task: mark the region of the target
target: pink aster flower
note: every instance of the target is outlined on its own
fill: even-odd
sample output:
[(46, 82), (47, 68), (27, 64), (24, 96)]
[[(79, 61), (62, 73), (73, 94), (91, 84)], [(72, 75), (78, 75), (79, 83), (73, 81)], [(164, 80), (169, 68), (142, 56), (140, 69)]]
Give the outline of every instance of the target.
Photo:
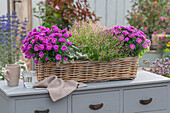
[(56, 37), (55, 39), (54, 37), (52, 40), (52, 43), (56, 43), (57, 41)]
[(67, 50), (67, 46), (62, 46), (61, 49), (63, 51)]
[(49, 58), (45, 58), (45, 61), (49, 60), (47, 59)]
[(69, 37), (72, 37), (72, 34), (69, 34)]
[(127, 37), (126, 36), (125, 41), (129, 41), (129, 38)]
[(40, 41), (44, 41), (45, 39), (45, 38), (40, 36), (39, 39)]
[(61, 33), (67, 32), (67, 29), (63, 29), (62, 31), (61, 29)]
[(24, 39), (22, 42), (24, 45), (27, 41), (27, 39)]
[(38, 48), (39, 50), (43, 50), (44, 48), (44, 44), (40, 44)]
[(68, 45), (72, 45), (72, 43), (68, 41), (66, 44)]
[(38, 64), (38, 60), (35, 60), (35, 64)]
[(62, 34), (60, 33), (55, 34), (60, 38), (62, 37)]
[(31, 59), (31, 53), (28, 53), (27, 55), (27, 59)]
[(126, 31), (121, 32), (125, 35), (126, 35), (130, 34)]
[(37, 48), (40, 47), (36, 44), (34, 47), (34, 50), (36, 51), (40, 50)]
[(124, 40), (124, 35), (120, 35), (119, 38), (119, 40)]
[(147, 44), (148, 43), (150, 45), (151, 45), (151, 41), (147, 39), (145, 40)]
[(67, 35), (69, 34), (65, 33), (64, 32), (63, 37), (67, 38), (69, 36)]
[(35, 53), (34, 52), (32, 56), (35, 57)]
[(62, 42), (66, 42), (66, 39), (65, 38), (61, 38), (57, 41)]
[(67, 61), (69, 59), (65, 57), (64, 60), (65, 61)]
[(30, 50), (33, 48), (31, 44), (29, 44), (27, 49)]
[(145, 48), (147, 48), (148, 47), (146, 43), (144, 43), (141, 45)]
[(59, 54), (56, 55), (56, 60), (61, 60), (61, 55)]
[(60, 47), (57, 45), (53, 45), (54, 50), (55, 49), (58, 49)]
[(35, 40), (32, 40), (31, 43), (34, 44), (35, 42)]
[(25, 50), (24, 46), (21, 46), (21, 49), (24, 54)]
[(47, 45), (46, 50), (51, 50), (52, 49), (52, 45), (53, 44), (49, 43), (46, 45), (46, 47)]
[(58, 48), (54, 49), (56, 51), (54, 52), (58, 52)]
[(142, 41), (140, 38), (137, 38), (136, 41), (137, 42), (140, 44)]
[(45, 55), (44, 54), (42, 50), (39, 54), (39, 55), (41, 58)]
[(135, 45), (134, 44), (130, 44), (130, 48), (133, 49), (135, 49)]
[(130, 39), (132, 37), (135, 37), (135, 34), (133, 33), (129, 35)]

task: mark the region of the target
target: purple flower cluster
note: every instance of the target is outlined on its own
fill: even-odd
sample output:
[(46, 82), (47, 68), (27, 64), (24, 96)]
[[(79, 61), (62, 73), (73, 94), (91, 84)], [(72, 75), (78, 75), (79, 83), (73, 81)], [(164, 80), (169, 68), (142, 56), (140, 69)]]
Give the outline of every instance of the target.
[[(143, 69), (143, 70), (158, 74), (160, 75), (167, 76), (170, 74), (170, 59), (169, 58), (159, 59), (160, 58), (156, 59), (156, 60), (152, 62), (152, 64), (148, 69), (144, 68)], [(147, 60), (143, 60), (143, 63), (147, 65), (149, 65), (149, 61)]]
[(68, 56), (69, 52), (68, 50), (68, 46), (70, 46), (73, 44), (69, 41), (67, 41), (69, 37), (73, 36), (72, 35), (67, 33), (67, 29), (63, 29), (63, 30), (60, 29), (56, 26), (52, 26), (52, 28), (48, 28), (41, 26), (39, 26), (37, 30), (36, 27), (34, 30), (29, 32), (27, 36), (23, 41), (23, 45), (21, 47), (22, 52), (25, 53), (25, 57), (28, 59), (35, 58), (35, 62), (37, 65), (40, 59), (40, 62), (45, 62), (49, 61), (53, 62), (58, 61), (66, 61), (69, 59), (65, 56)]

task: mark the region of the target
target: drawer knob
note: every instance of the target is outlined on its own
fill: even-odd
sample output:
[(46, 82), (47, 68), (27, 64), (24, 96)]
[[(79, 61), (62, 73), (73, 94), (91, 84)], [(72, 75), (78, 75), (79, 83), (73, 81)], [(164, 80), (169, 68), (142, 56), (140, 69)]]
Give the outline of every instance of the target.
[(48, 109), (43, 111), (35, 110), (34, 113), (49, 113), (50, 110)]
[(92, 105), (93, 104), (89, 105), (89, 107), (92, 111), (93, 110), (97, 110), (103, 107), (103, 103), (100, 104)]
[(142, 100), (138, 101), (143, 105), (146, 105), (152, 102), (152, 98), (151, 98), (147, 100)]

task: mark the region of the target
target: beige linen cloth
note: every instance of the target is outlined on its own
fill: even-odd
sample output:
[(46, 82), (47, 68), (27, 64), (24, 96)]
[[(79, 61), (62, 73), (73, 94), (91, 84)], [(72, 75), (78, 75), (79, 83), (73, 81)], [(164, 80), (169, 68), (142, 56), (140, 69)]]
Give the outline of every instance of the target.
[(33, 88), (38, 89), (44, 89), (44, 88), (48, 90), (51, 98), (54, 101), (56, 101), (68, 95), (73, 92), (76, 88), (81, 87), (83, 87), (88, 86), (86, 84), (77, 82), (73, 80), (70, 80), (66, 82), (63, 80), (54, 75), (50, 76), (42, 81), (34, 84), (33, 87)]

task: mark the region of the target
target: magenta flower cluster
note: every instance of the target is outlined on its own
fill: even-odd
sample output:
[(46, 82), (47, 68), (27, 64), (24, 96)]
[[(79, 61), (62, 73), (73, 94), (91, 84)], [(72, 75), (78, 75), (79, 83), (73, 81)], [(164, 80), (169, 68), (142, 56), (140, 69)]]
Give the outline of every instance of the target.
[(23, 45), (21, 47), (22, 52), (24, 53), (26, 58), (29, 59), (34, 58), (35, 60), (35, 64), (38, 64), (39, 60), (41, 62), (56, 62), (61, 61), (59, 62), (66, 61), (70, 58), (66, 57), (68, 56), (70, 52), (69, 53), (68, 47), (72, 45), (73, 44), (69, 41), (68, 40), (72, 35), (73, 34), (68, 34), (67, 29), (63, 29), (63, 30), (60, 29), (56, 26), (52, 26), (51, 28), (47, 28), (42, 26), (39, 26), (37, 30), (36, 27), (34, 30), (29, 32), (27, 36), (23, 41)]

